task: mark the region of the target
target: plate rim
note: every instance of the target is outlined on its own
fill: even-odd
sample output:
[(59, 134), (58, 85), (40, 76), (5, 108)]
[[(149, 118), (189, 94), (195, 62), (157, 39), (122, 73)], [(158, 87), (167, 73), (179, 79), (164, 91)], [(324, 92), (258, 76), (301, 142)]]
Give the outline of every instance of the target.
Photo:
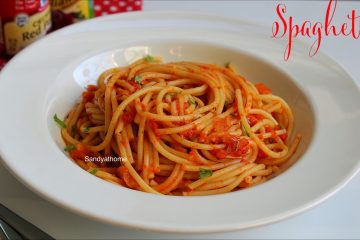
[[(4, 159), (0, 158), (6, 169), (18, 180), (42, 197), (44, 197), (52, 202), (54, 202), (58, 205), (67, 209), (70, 209), (84, 216), (114, 224), (137, 229), (139, 228), (149, 230), (153, 230), (161, 232), (192, 233), (203, 233), (233, 231), (241, 229), (254, 227), (271, 223), (276, 222), (310, 209), (315, 206), (323, 202), (327, 199), (332, 196), (345, 186), (360, 170), (360, 162), (357, 163), (357, 168), (355, 169), (345, 178), (325, 194), (307, 204), (302, 206), (295, 210), (294, 208), (292, 212), (280, 214), (275, 220), (273, 216), (271, 220), (258, 223), (251, 224), (247, 226), (238, 227), (230, 226), (226, 228), (224, 226), (219, 229), (210, 230), (206, 227), (194, 229), (195, 228), (178, 228), (162, 227), (158, 228), (142, 226), (137, 226), (134, 224), (115, 222), (108, 219), (93, 215), (88, 212), (84, 212), (77, 208), (65, 204), (52, 196), (50, 196), (45, 193), (40, 191), (26, 181), (13, 170), (8, 164), (1, 147), (0, 148), (0, 154)], [(112, 20), (121, 19), (122, 15), (112, 15), (84, 22), (56, 31), (48, 36), (56, 37), (55, 33), (60, 34), (67, 31), (70, 28), (80, 28), (82, 23), (90, 25), (94, 22), (99, 22), (105, 20)], [(210, 14), (199, 14), (209, 17), (216, 18), (217, 20), (226, 19), (232, 21), (236, 20), (237, 23), (247, 24), (250, 22), (254, 25), (259, 25), (250, 21), (240, 21), (242, 20), (222, 16), (218, 19), (218, 15)], [(321, 53), (334, 63), (338, 65), (345, 74), (354, 82), (352, 76), (337, 62), (329, 56), (323, 53)], [(17, 60), (15, 59), (21, 58), (22, 54), (32, 50), (32, 45), (14, 57), (15, 58), (8, 63), (13, 65)], [(172, 11), (180, 15), (188, 15), (194, 14), (198, 16), (198, 13), (190, 13), (188, 12)], [(147, 15), (147, 13), (142, 12), (140, 13), (129, 13), (127, 16), (131, 15), (135, 16), (140, 15)], [(33, 44), (42, 44), (43, 39)], [(150, 15), (158, 12), (153, 11), (148, 15)], [(161, 15), (165, 13), (160, 11)]]

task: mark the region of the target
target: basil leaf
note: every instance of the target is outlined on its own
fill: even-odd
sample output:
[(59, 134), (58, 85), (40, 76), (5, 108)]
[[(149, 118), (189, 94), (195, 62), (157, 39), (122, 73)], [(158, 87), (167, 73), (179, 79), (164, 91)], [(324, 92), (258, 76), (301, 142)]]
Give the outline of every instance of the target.
[(141, 83), (143, 79), (142, 78), (141, 76), (136, 76), (135, 79), (135, 83), (136, 81), (139, 85)]
[(64, 147), (64, 151), (70, 152), (71, 151), (76, 150), (76, 146), (74, 145), (69, 145)]
[(88, 172), (94, 175), (97, 173), (98, 169), (97, 168), (94, 168), (90, 171)]
[(145, 60), (149, 63), (153, 62), (153, 56), (149, 55), (146, 55)]
[(55, 114), (53, 118), (55, 122), (60, 126), (58, 127), (65, 128), (66, 128), (66, 125), (64, 121), (60, 120), (57, 116), (57, 114)]
[(200, 168), (199, 174), (199, 178), (201, 179), (206, 178), (212, 176), (213, 173), (212, 170), (204, 169), (205, 168)]

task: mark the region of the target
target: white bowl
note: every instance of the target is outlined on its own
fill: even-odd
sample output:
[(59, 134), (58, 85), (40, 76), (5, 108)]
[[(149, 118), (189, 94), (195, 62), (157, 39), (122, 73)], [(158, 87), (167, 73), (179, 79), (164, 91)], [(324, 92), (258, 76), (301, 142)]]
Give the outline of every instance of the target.
[[(342, 68), (326, 56), (320, 53), (314, 58), (307, 57), (307, 45), (299, 43), (293, 51), (292, 60), (286, 63), (282, 61), (283, 46), (266, 35), (262, 27), (237, 20), (198, 14), (173, 13), (170, 18), (166, 13), (134, 13), (101, 18), (74, 25), (54, 33), (25, 49), (8, 64), (0, 74), (0, 108), (4, 114), (0, 119), (0, 152), (4, 163), (12, 173), (30, 188), (50, 200), (78, 213), (111, 223), (143, 229), (172, 232), (210, 232), (227, 231), (248, 228), (280, 220), (303, 211), (323, 201), (343, 186), (359, 170), (359, 157), (357, 141), (360, 129), (357, 125), (360, 121), (360, 91)], [(165, 62), (187, 60), (221, 64), (230, 61), (238, 67), (239, 72), (252, 82), (264, 82), (273, 88), (275, 93), (285, 99), (295, 112), (295, 131), (304, 137), (293, 159), (298, 161), (292, 167), (276, 178), (253, 188), (216, 196), (191, 197), (160, 196), (136, 191), (113, 185), (87, 173), (70, 160), (62, 150), (64, 145), (52, 117), (56, 113), (62, 118), (79, 98), (85, 86), (90, 83), (94, 83), (101, 72), (109, 67), (125, 65), (147, 54), (164, 56)]]

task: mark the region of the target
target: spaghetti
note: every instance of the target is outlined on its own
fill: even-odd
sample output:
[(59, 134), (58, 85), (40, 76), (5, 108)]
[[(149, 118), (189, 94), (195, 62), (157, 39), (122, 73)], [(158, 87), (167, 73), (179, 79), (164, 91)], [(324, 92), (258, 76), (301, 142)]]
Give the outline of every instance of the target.
[[(278, 174), (294, 153), (300, 141), (300, 136), (296, 136), (290, 145), (288, 138), (292, 132), (294, 119), (291, 109), (283, 99), (272, 94), (272, 90), (262, 83), (254, 85), (239, 75), (230, 63), (225, 67), (210, 64), (187, 62), (162, 63), (161, 58), (148, 55), (127, 67), (111, 68), (100, 75), (97, 85), (89, 85), (82, 95), (82, 100), (69, 113), (63, 123), (55, 114), (55, 119), (62, 128), (61, 133), (71, 158), (83, 169), (109, 182), (133, 189), (151, 193), (173, 195), (208, 195), (224, 193), (257, 185)], [(90, 157), (94, 158), (121, 157), (121, 161), (103, 162), (87, 161)]]

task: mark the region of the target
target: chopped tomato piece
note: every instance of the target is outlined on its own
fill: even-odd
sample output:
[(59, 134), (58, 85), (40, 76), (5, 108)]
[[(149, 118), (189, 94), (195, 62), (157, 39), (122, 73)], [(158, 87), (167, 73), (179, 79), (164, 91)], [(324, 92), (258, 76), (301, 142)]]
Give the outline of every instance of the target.
[(182, 126), (188, 123), (187, 121), (176, 121), (178, 122), (174, 122), (172, 123), (178, 126)]
[(265, 130), (267, 133), (271, 133), (271, 137), (275, 139), (276, 137), (275, 129), (267, 126), (266, 125)]
[(156, 175), (154, 178), (155, 181), (159, 184), (163, 183), (167, 178), (165, 177)]
[(237, 100), (234, 100), (233, 105), (233, 106), (237, 111), (238, 105), (238, 104)]
[(288, 133), (287, 132), (281, 135), (280, 134), (280, 138), (284, 141), (288, 138)]
[(176, 108), (178, 112), (180, 112), (180, 108), (181, 109), (179, 100), (176, 100)]
[(155, 167), (157, 168), (153, 168), (154, 173), (156, 174), (160, 172), (160, 170), (161, 172), (160, 167)]
[(248, 122), (250, 126), (254, 126), (255, 124), (259, 122), (259, 120), (257, 116), (255, 115), (249, 115), (247, 118)]
[(195, 128), (191, 128), (191, 129), (186, 130), (180, 133), (180, 135), (186, 138), (187, 139), (191, 140), (197, 137), (198, 135), (198, 133)]
[(215, 118), (214, 123), (214, 131), (217, 132), (223, 132), (228, 130), (231, 126), (231, 122), (232, 118), (231, 116), (228, 116), (224, 118)]
[(231, 137), (227, 137), (224, 142), (227, 147), (227, 151), (229, 155), (235, 157), (239, 157), (247, 153), (249, 149), (249, 141), (246, 139), (240, 138), (237, 136), (229, 136)]
[(161, 137), (160, 132), (159, 134), (158, 129), (159, 127), (157, 122), (153, 120), (150, 120), (149, 123), (149, 125), (152, 130), (158, 139), (162, 138)]
[(210, 142), (216, 144), (221, 143), (223, 142), (222, 138), (223, 137), (218, 134), (214, 133), (212, 134), (211, 134), (206, 138), (207, 142)]
[[(284, 141), (288, 138), (288, 134), (286, 131), (284, 134), (278, 136)], [(275, 128), (275, 130), (281, 130), (282, 128), (282, 126), (281, 128), (278, 124)]]
[(247, 153), (249, 149), (249, 141), (246, 139), (238, 137), (239, 136), (225, 135), (227, 136), (222, 136), (221, 139), (222, 143), (226, 145), (224, 149), (216, 149), (211, 151), (211, 153), (215, 155), (217, 158), (234, 157), (240, 157)]
[(258, 159), (264, 159), (268, 157), (269, 156), (265, 153), (260, 149), (259, 148), (258, 157), (257, 155)]
[(99, 88), (95, 85), (88, 85), (87, 88), (88, 91), (95, 91)]
[(273, 130), (271, 127), (267, 126), (265, 126), (265, 132), (272, 132)]
[(82, 95), (83, 101), (84, 103), (91, 102), (93, 99), (95, 95), (93, 92), (83, 92)]
[(135, 111), (130, 111), (132, 112), (124, 112), (122, 115), (122, 119), (124, 122), (124, 123), (128, 124), (132, 123), (135, 117), (135, 113), (136, 115)]
[(87, 149), (84, 145), (80, 144), (77, 144), (76, 147), (76, 149), (72, 150), (70, 153), (71, 158), (75, 160), (80, 160), (85, 161), (85, 158), (88, 157), (95, 157), (100, 155), (96, 152), (91, 151)]
[(203, 143), (207, 142), (207, 137), (205, 133), (201, 132), (199, 138), (198, 137), (198, 142)]
[(219, 159), (225, 158), (227, 155), (227, 151), (223, 149), (213, 149), (215, 150), (211, 150), (211, 153), (216, 157)]
[(271, 94), (272, 92), (272, 90), (263, 83), (256, 83), (255, 86), (260, 94)]

